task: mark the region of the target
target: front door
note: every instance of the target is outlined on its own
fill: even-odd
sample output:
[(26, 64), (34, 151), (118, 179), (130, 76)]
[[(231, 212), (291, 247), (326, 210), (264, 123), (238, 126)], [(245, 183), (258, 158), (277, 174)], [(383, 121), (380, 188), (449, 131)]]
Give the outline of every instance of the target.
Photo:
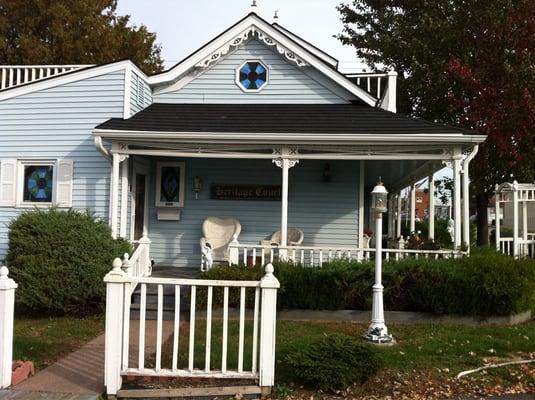
[(144, 228), (145, 221), (146, 181), (146, 175), (139, 173), (135, 173), (135, 207), (134, 230), (134, 240), (138, 240), (142, 237)]

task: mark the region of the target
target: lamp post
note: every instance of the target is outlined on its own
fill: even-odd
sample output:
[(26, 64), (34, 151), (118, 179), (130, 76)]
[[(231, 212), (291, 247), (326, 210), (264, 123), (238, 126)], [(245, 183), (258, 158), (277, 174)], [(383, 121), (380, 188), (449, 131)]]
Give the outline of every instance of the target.
[(393, 337), (390, 335), (384, 321), (383, 296), (382, 273), (382, 214), (387, 212), (387, 197), (388, 193), (379, 177), (379, 181), (372, 191), (371, 203), (372, 211), (375, 217), (376, 225), (376, 241), (375, 264), (375, 282), (373, 288), (372, 318), (367, 333), (364, 337), (369, 342), (380, 344), (393, 342)]

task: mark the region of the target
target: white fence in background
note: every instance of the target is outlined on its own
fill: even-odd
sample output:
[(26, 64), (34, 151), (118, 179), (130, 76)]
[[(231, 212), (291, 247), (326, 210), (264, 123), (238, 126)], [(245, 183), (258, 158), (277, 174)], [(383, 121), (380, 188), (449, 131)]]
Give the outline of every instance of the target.
[[(258, 379), (260, 388), (271, 388), (274, 383), (276, 309), (277, 290), (280, 282), (273, 276), (273, 265), (267, 264), (265, 276), (259, 281), (228, 281), (139, 277), (130, 276), (121, 269), (123, 263), (118, 258), (113, 261), (113, 269), (104, 279), (107, 285), (106, 314), (105, 375), (105, 384), (108, 395), (116, 395), (122, 384), (122, 377), (128, 375), (143, 376), (227, 378), (234, 379)], [(229, 290), (233, 288), (240, 291), (239, 321), (238, 360), (236, 368), (232, 368), (228, 363)], [(153, 366), (146, 363), (146, 344), (147, 290), (149, 286), (157, 288), (156, 335), (155, 361)], [(221, 365), (212, 365), (212, 343), (213, 297), (215, 288), (223, 289), (222, 342)], [(195, 368), (195, 344), (197, 304), (199, 287), (206, 291), (206, 326), (205, 331), (206, 341), (203, 352), (204, 360), (204, 368)], [(163, 348), (163, 337), (164, 289), (170, 286), (174, 295), (172, 347), (170, 356), (172, 360), (171, 365), (162, 366)], [(130, 288), (134, 285), (140, 285), (139, 334), (136, 347), (138, 347), (137, 362), (133, 363), (130, 357), (130, 331), (131, 297)], [(254, 299), (251, 359), (251, 368), (245, 370), (244, 361), (246, 290), (254, 291)], [(189, 321), (181, 321), (180, 294), (190, 292)], [(187, 368), (179, 368), (179, 341), (188, 340)], [(180, 327), (183, 322), (189, 325), (189, 338), (180, 337)]]
[(6, 388), (11, 385), (12, 377), (12, 363), (13, 341), (14, 309), (15, 289), (18, 287), (14, 280), (8, 277), (9, 272), (7, 267), (3, 266), (0, 269), (0, 388)]
[[(229, 244), (230, 258), (230, 265), (234, 265), (238, 264), (250, 266), (257, 265), (263, 265), (267, 262), (272, 262), (282, 260), (286, 260), (307, 267), (320, 267), (325, 263), (343, 259), (361, 262), (372, 260), (375, 256), (375, 248), (343, 247), (291, 246), (285, 247), (248, 244)], [(444, 259), (464, 256), (468, 253), (458, 250), (422, 250), (387, 248), (383, 248), (382, 251), (384, 260), (399, 260), (409, 258), (421, 258)]]
[(59, 75), (79, 69), (88, 67), (92, 65), (4, 65), (0, 65), (0, 90), (9, 88)]

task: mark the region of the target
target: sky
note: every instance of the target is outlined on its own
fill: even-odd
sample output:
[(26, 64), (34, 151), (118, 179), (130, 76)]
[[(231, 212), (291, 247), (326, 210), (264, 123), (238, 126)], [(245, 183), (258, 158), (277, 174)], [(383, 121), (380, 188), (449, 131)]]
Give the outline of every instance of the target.
[[(118, 14), (131, 14), (131, 22), (136, 25), (145, 24), (149, 30), (157, 34), (157, 40), (162, 46), (162, 54), (166, 67), (170, 67), (236, 22), (250, 12), (252, 0), (118, 0)], [(343, 26), (336, 7), (343, 0), (257, 0), (257, 14), (272, 23), (275, 10), (278, 10), (278, 23), (340, 60), (340, 70), (344, 72), (360, 72), (365, 66), (358, 59), (352, 47), (343, 45), (333, 36), (342, 32)]]

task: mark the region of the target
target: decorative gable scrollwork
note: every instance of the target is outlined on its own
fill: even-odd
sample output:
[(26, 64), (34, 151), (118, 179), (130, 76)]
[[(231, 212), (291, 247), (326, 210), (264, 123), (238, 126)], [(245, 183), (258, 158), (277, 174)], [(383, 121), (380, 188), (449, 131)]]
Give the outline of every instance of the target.
[(253, 25), (231, 40), (194, 66), (201, 68), (206, 68), (216, 62), (233, 49), (241, 45), (254, 36), (270, 47), (275, 47), (278, 53), (284, 56), (288, 60), (300, 67), (308, 66), (308, 64), (294, 53), (278, 43), (277, 41), (263, 32)]

